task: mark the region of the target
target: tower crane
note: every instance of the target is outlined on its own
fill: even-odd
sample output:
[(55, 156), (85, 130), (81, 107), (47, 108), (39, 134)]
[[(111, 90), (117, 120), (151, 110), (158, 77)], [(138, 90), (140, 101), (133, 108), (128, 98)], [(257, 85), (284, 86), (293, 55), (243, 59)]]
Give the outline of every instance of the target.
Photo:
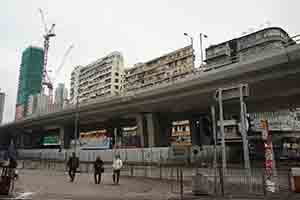
[(54, 30), (55, 24), (52, 24), (49, 30), (48, 28), (45, 19), (44, 14), (42, 9), (39, 9), (39, 10), (44, 28), (45, 34), (43, 35), (44, 39), (44, 57), (43, 70), (43, 74), (41, 88), (41, 92), (44, 93), (44, 87), (45, 85), (48, 89), (50, 102), (54, 101), (53, 100), (53, 85), (50, 80), (47, 69), (48, 54), (50, 39), (51, 37), (55, 37), (56, 35), (54, 32)]
[(74, 47), (74, 46), (72, 43), (68, 48), (63, 56), (63, 57), (60, 64), (55, 71), (52, 77), (53, 77), (51, 81), (50, 81), (52, 85), (52, 87), (54, 83), (59, 74), (63, 67), (65, 63), (67, 58), (71, 51)]

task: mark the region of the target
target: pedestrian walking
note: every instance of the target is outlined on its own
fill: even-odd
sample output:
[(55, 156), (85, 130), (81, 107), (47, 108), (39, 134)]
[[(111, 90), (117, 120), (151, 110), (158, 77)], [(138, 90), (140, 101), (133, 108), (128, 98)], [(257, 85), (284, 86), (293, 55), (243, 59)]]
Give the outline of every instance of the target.
[(102, 157), (98, 156), (97, 157), (94, 163), (94, 174), (95, 184), (100, 184), (101, 180), (101, 175), (104, 171), (104, 163), (101, 158)]
[(113, 163), (112, 167), (113, 169), (113, 180), (114, 184), (119, 184), (120, 175), (120, 171), (123, 166), (123, 163), (120, 157), (120, 155), (116, 155), (114, 160)]
[(76, 156), (75, 152), (73, 152), (71, 157), (69, 159), (67, 165), (69, 169), (69, 172), (70, 182), (73, 182), (75, 178), (77, 168), (79, 167), (79, 158), (77, 157)]

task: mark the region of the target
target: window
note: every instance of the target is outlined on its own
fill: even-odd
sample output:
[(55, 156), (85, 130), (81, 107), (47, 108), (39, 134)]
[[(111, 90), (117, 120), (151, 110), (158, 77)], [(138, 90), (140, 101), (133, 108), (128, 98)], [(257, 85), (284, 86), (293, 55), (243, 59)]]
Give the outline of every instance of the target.
[(106, 78), (105, 83), (110, 83), (111, 81), (111, 79), (107, 79)]
[(117, 85), (115, 85), (115, 89), (119, 89), (119, 86)]
[(297, 113), (297, 121), (300, 121), (300, 113)]
[(117, 76), (119, 76), (119, 73), (117, 72), (114, 74)]
[(115, 79), (115, 83), (118, 83), (119, 81), (119, 79)]

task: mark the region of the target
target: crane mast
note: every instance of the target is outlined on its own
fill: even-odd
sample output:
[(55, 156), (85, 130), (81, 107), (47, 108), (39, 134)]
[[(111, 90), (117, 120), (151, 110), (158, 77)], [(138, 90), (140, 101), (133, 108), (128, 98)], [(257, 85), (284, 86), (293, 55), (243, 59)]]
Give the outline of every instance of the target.
[(52, 24), (50, 29), (48, 31), (47, 25), (45, 21), (44, 13), (43, 13), (42, 9), (39, 9), (40, 15), (41, 13), (41, 17), (44, 27), (45, 33), (43, 37), (44, 37), (44, 57), (43, 68), (43, 72), (41, 88), (41, 93), (45, 93), (45, 85), (48, 89), (48, 93), (50, 102), (51, 104), (53, 100), (53, 85), (49, 77), (47, 69), (48, 55), (49, 47), (50, 43), (50, 39), (51, 37), (55, 37), (56, 35), (54, 32), (54, 30), (55, 24)]

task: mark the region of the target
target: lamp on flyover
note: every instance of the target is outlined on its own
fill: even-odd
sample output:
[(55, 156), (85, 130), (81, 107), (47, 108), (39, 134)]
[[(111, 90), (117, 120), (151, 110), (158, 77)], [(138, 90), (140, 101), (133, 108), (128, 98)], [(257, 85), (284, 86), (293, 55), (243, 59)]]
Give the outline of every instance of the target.
[[(189, 33), (184, 33), (184, 37), (185, 36), (189, 37), (191, 42), (192, 47), (193, 49), (193, 37), (188, 34)], [(193, 66), (195, 63), (195, 56), (193, 56)]]
[(188, 33), (184, 33), (184, 35), (190, 38), (192, 47), (193, 47), (193, 37), (191, 37)]
[(201, 67), (203, 64), (203, 47), (202, 43), (203, 37), (206, 38), (208, 37), (206, 34), (200, 33), (199, 37), (200, 35), (200, 45), (201, 59)]

